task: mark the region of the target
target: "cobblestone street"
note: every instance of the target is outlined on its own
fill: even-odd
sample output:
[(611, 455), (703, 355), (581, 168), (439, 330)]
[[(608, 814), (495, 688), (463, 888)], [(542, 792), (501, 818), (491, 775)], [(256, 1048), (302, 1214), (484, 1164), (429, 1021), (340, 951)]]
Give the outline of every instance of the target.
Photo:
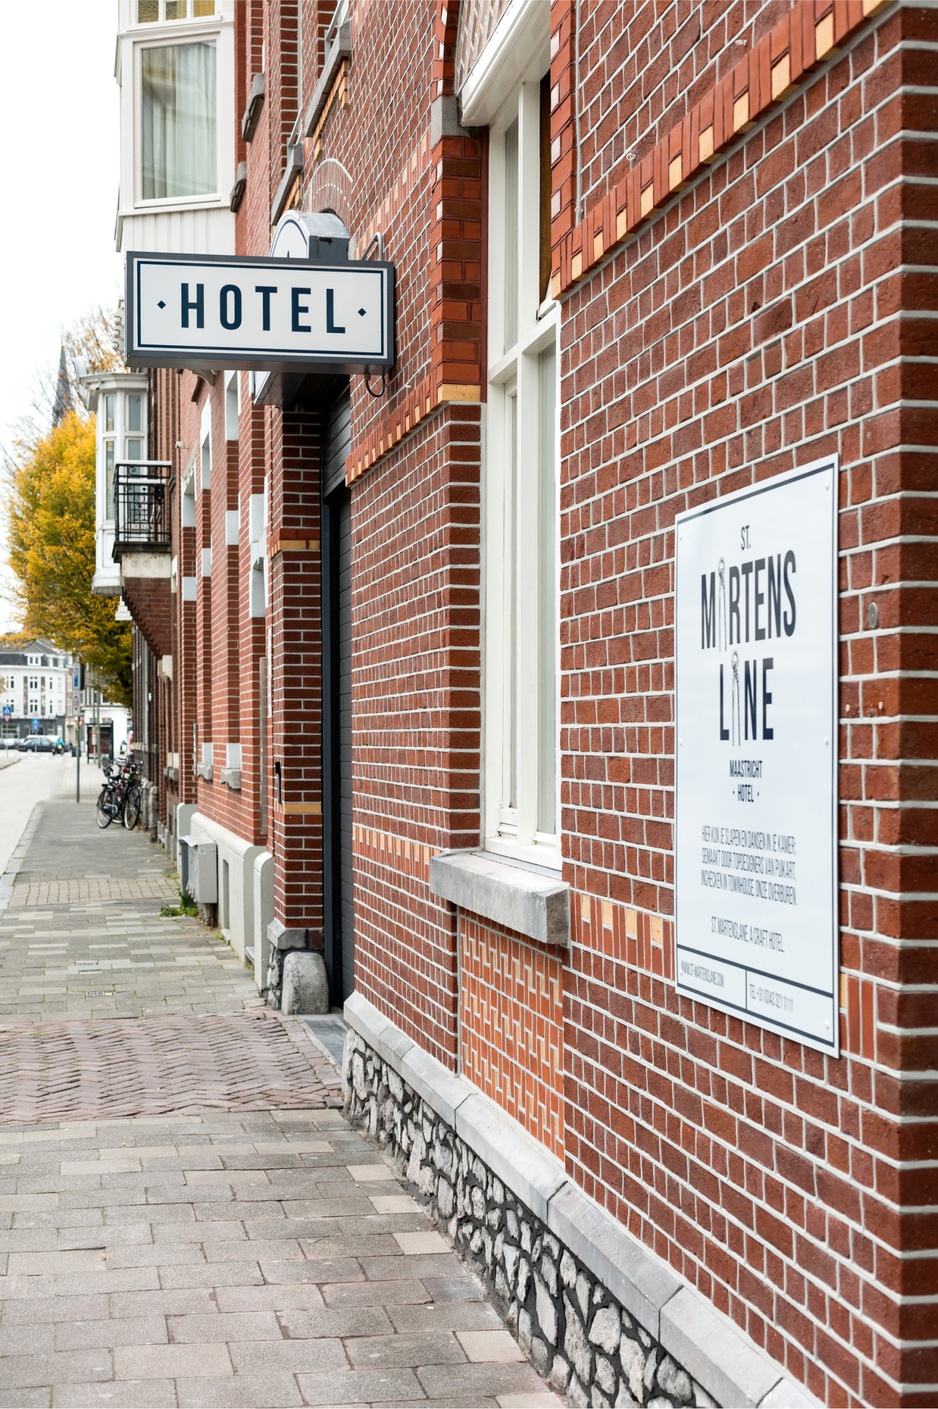
[(273, 1013), (261, 1003), (251, 976), (220, 937), (191, 918), (159, 915), (179, 894), (164, 853), (140, 834), (96, 827), (93, 804), (62, 798), (37, 805), (0, 886), (0, 1272), (0, 1406), (401, 1404), (535, 1406), (559, 1403), (534, 1372), (480, 1289), (391, 1169), (342, 1116), (339, 1069), (302, 1020)]

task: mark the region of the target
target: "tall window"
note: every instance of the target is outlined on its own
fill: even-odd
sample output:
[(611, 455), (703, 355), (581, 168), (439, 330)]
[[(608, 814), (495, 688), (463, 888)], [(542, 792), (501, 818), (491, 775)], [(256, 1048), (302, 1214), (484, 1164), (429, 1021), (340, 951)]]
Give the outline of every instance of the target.
[(542, 245), (545, 240), (541, 125), (547, 85), (524, 83), (492, 129), (490, 153), (490, 354), (485, 472), (485, 664), (484, 825), (486, 847), (523, 859), (557, 865), (558, 648), (557, 309), (542, 297)]
[(145, 47), (141, 52), (142, 182), (141, 190), (144, 201), (211, 194), (216, 190), (216, 50), (214, 41)]

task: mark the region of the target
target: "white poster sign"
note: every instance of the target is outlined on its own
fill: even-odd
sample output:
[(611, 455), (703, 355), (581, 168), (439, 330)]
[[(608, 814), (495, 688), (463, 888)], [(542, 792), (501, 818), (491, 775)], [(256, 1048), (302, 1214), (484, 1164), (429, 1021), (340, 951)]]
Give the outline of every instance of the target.
[(675, 637), (676, 739), (675, 907), (677, 991), (835, 1055), (839, 1052), (837, 913), (837, 456), (679, 515), (676, 521)]

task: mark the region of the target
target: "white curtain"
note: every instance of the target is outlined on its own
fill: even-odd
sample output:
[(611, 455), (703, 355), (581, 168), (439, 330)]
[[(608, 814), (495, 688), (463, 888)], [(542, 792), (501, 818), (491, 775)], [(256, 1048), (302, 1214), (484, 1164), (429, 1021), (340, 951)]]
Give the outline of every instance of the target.
[(216, 187), (216, 56), (214, 42), (147, 48), (142, 51), (142, 199), (162, 199), (215, 193)]

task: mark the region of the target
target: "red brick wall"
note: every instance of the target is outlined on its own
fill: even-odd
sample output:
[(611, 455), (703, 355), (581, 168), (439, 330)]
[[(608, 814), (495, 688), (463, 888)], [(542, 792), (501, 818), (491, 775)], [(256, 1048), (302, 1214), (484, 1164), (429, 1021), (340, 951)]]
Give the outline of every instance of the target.
[[(356, 483), (353, 493), (353, 790), (356, 824), (436, 850), (475, 845), (479, 836), (478, 514), (479, 409), (470, 405), (434, 415), (377, 468)], [(394, 853), (356, 856), (357, 988), (450, 1066), (456, 1053), (456, 959), (454, 921), (449, 909), (430, 896), (423, 876), (418, 885), (398, 872)]]
[(281, 768), (280, 794), (272, 783), (270, 848), (275, 856), (275, 916), (289, 928), (308, 928), (317, 947), (322, 943), (322, 656), (319, 457), (319, 415), (286, 411), (276, 418), (270, 449), (271, 483), (269, 506), (269, 620), (271, 627), (272, 742), (271, 769)]
[[(934, 1126), (922, 1071), (934, 1058), (934, 1039), (914, 1032), (934, 998), (935, 956), (920, 943), (934, 925), (935, 821), (917, 802), (934, 796), (933, 682), (898, 674), (921, 670), (930, 592), (914, 583), (934, 580), (931, 452), (901, 447), (934, 445), (934, 380), (920, 363), (924, 324), (900, 315), (935, 305), (927, 275), (900, 276), (900, 263), (935, 266), (935, 233), (920, 226), (935, 191), (907, 178), (929, 168), (922, 133), (934, 129), (935, 91), (917, 43), (935, 28), (936, 14), (910, 8), (861, 27), (776, 113), (769, 113), (627, 245), (570, 289), (562, 308), (562, 492), (563, 844), (567, 879), (626, 917), (630, 906), (670, 944), (673, 901), (673, 517), (683, 508), (835, 451), (841, 455), (841, 945), (844, 1054), (837, 1061), (675, 995), (667, 954), (608, 973), (614, 926), (603, 944), (579, 925), (566, 981), (567, 1165), (576, 1179), (826, 1402), (924, 1403), (911, 1386), (936, 1380), (935, 1303), (903, 1304), (902, 1298), (933, 1290), (928, 1222), (935, 1194), (904, 1165), (933, 1151)], [(646, 8), (632, 23), (649, 23), (613, 124), (631, 141), (657, 143), (699, 93), (694, 77), (724, 73), (714, 35), (761, 37), (783, 12), (766, 4), (740, 29), (732, 5), (682, 58), (672, 7)], [(611, 131), (584, 139), (585, 230), (590, 208), (623, 173)], [(584, 71), (597, 73), (606, 7), (584, 6)], [(602, 99), (590, 76), (582, 85), (590, 106)], [(931, 83), (928, 96), (901, 89)]]
[(557, 1157), (563, 1159), (565, 1114), (563, 1096), (564, 1045), (563, 962), (558, 952), (517, 936), (465, 912), (460, 917), (460, 1055), (462, 1072)]

